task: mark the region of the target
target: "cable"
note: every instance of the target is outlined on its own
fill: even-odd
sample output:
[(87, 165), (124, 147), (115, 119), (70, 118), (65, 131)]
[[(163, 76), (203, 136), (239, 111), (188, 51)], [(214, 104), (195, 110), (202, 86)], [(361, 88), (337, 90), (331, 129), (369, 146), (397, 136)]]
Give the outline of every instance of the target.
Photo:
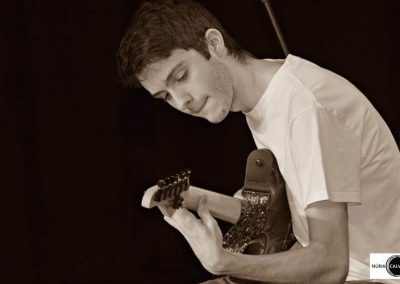
[(282, 34), (277, 21), (274, 14), (269, 0), (261, 0), (261, 1), (264, 5), (269, 15), (269, 17), (272, 23), (277, 36), (283, 51), (286, 57), (289, 53), (289, 51)]

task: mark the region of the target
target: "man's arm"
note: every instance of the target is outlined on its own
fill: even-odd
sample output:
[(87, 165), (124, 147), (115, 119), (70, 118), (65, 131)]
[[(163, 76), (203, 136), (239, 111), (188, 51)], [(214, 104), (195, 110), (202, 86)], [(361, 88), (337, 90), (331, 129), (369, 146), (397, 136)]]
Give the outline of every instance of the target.
[(306, 211), (310, 235), (310, 244), (306, 247), (275, 254), (254, 256), (252, 255), (240, 255), (227, 252), (222, 261), (219, 273), (255, 280), (261, 280), (277, 283), (343, 283), (348, 273), (348, 263), (349, 259), (348, 252), (348, 234), (347, 207), (345, 203), (336, 203), (328, 201), (322, 201), (311, 205)]
[(348, 243), (348, 228), (347, 205), (343, 203), (336, 203), (328, 201), (321, 201), (310, 205), (306, 210), (310, 237), (310, 241), (308, 246), (279, 253), (267, 255), (245, 255), (232, 253), (222, 249), (222, 236), (217, 224), (206, 208), (205, 202), (201, 202), (198, 210), (201, 221), (188, 211), (182, 210), (171, 218), (166, 217), (167, 221), (181, 232), (188, 241), (199, 260), (207, 270), (214, 274), (229, 275), (252, 280), (266, 281), (276, 283), (343, 283), (348, 273), (349, 250)]

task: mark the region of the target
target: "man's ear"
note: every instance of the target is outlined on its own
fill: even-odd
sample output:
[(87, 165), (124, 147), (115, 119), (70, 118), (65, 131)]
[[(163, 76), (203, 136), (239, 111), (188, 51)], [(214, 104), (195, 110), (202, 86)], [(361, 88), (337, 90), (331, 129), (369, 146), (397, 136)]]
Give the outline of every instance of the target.
[(226, 49), (223, 37), (221, 33), (217, 29), (211, 28), (205, 32), (205, 39), (210, 53), (213, 54), (217, 55), (219, 57), (226, 55)]

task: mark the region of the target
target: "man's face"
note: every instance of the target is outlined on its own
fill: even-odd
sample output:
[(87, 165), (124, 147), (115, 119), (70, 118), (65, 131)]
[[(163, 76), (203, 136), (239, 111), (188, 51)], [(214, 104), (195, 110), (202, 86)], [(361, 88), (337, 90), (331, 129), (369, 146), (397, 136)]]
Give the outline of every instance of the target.
[(233, 96), (233, 85), (231, 72), (225, 64), (211, 52), (211, 59), (208, 60), (195, 50), (191, 50), (175, 49), (168, 58), (157, 61), (148, 65), (139, 77), (144, 88), (150, 92), (153, 97), (164, 100), (179, 111), (195, 116), (204, 118), (213, 123), (221, 122), (227, 115), (231, 108)]

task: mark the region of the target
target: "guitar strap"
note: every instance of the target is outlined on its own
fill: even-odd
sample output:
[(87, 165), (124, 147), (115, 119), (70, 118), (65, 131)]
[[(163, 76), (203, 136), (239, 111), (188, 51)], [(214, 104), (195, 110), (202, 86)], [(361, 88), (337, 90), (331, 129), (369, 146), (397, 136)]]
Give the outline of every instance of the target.
[(239, 219), (224, 236), (223, 244), (224, 248), (236, 253), (255, 254), (268, 254), (289, 249), (294, 244), (295, 239), (292, 228), (291, 216), (286, 194), (285, 182), (279, 170), (276, 159), (271, 151), (267, 149), (259, 149), (251, 152), (248, 157), (247, 161), (244, 185), (242, 189), (243, 196), (241, 214)]

